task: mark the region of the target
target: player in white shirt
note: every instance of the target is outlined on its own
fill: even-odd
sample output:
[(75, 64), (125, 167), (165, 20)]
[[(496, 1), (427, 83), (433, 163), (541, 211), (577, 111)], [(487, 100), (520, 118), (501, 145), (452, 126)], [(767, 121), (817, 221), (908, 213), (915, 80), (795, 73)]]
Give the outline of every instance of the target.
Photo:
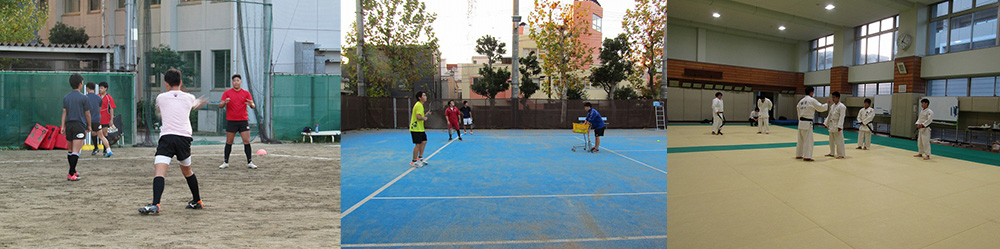
[(191, 110), (204, 106), (207, 102), (205, 98), (196, 98), (192, 95), (181, 90), (181, 72), (175, 69), (170, 69), (163, 75), (169, 91), (157, 95), (156, 106), (162, 121), (161, 132), (154, 160), (153, 203), (138, 209), (141, 214), (158, 214), (160, 210), (160, 198), (164, 189), (164, 177), (172, 157), (176, 156), (194, 199), (187, 204), (188, 209), (201, 209), (203, 206), (198, 189), (197, 179), (191, 167), (192, 163), (191, 157), (192, 127), (189, 117)]
[(855, 149), (862, 149), (867, 150), (871, 145), (871, 138), (873, 131), (872, 121), (875, 115), (874, 110), (871, 106), (872, 100), (866, 98), (864, 101), (864, 108), (861, 109), (858, 114), (857, 119), (860, 126), (858, 136), (858, 147)]
[(833, 104), (830, 108), (827, 119), (825, 121), (823, 125), (829, 129), (829, 139), (830, 153), (825, 156), (834, 157), (838, 159), (842, 159), (846, 156), (843, 132), (843, 123), (846, 116), (847, 108), (840, 100), (841, 94), (838, 92), (833, 92), (831, 97)]
[(798, 134), (796, 150), (796, 159), (802, 159), (805, 161), (813, 161), (812, 156), (814, 146), (813, 133), (813, 121), (816, 112), (822, 112), (827, 110), (829, 101), (823, 105), (813, 97), (814, 92), (814, 88), (808, 85), (805, 90), (806, 95), (800, 100), (796, 106), (799, 119), (798, 126)]
[(769, 134), (769, 112), (773, 107), (772, 101), (762, 95), (758, 96), (757, 107), (759, 110), (758, 126), (758, 130), (757, 134), (766, 133), (764, 134)]
[(918, 115), (916, 123), (918, 130), (918, 154), (913, 157), (923, 157), (924, 160), (929, 160), (931, 153), (930, 140), (931, 130), (930, 126), (933, 120), (933, 111), (929, 107), (929, 99), (921, 99), (921, 105), (922, 109)]
[(721, 131), (722, 126), (723, 126), (725, 121), (724, 116), (724, 106), (722, 98), (723, 94), (721, 92), (717, 92), (714, 99), (712, 101), (713, 124), (712, 135), (724, 135)]
[(750, 114), (749, 123), (750, 121), (750, 126), (757, 126), (759, 123), (759, 116), (760, 118), (759, 110), (760, 112), (759, 108), (755, 108)]

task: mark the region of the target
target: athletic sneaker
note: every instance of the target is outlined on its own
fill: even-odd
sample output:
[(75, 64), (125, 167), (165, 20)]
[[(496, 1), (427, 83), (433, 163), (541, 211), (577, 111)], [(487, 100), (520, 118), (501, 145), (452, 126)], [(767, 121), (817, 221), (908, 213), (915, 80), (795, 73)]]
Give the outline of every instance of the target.
[(110, 157), (114, 155), (114, 153), (110, 151), (109, 151), (103, 155), (105, 156), (103, 157)]
[(428, 162), (422, 158), (418, 158), (418, 161), (420, 161), (422, 165), (427, 165), (430, 163), (426, 163)]
[(188, 209), (201, 209), (203, 208), (203, 204), (202, 201), (195, 201), (193, 200), (189, 202), (186, 207)]
[(97, 150), (93, 150), (91, 154), (92, 156), (96, 156), (97, 152)]
[(75, 181), (79, 180), (79, 177), (74, 174), (68, 174), (67, 179), (69, 181)]
[(154, 214), (158, 214), (160, 210), (160, 205), (158, 204), (149, 204), (148, 206), (142, 207), (138, 209), (139, 213), (140, 213), (144, 215)]
[(249, 164), (248, 162), (247, 168), (251, 169), (255, 169), (258, 167), (251, 162)]
[(413, 167), (418, 167), (416, 168), (422, 167), (422, 166), (420, 161), (411, 161), (410, 165)]
[(218, 167), (221, 169), (224, 169), (230, 166), (229, 165), (228, 163), (224, 163)]
[(81, 179), (80, 174), (79, 172), (75, 172), (74, 174), (74, 178), (75, 176), (78, 180)]

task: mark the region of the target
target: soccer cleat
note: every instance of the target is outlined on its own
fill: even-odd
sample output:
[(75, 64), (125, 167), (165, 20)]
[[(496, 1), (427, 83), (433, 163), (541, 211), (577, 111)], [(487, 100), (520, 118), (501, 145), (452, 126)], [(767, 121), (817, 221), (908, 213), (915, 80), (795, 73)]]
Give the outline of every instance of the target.
[(73, 174), (68, 174), (67, 179), (69, 181), (75, 181), (79, 180), (79, 177), (77, 175)]
[(199, 200), (197, 201), (191, 200), (186, 206), (187, 209), (202, 209), (203, 207), (203, 202)]
[(229, 167), (229, 164), (228, 163), (224, 163), (218, 167), (221, 169), (224, 169)]
[(103, 155), (105, 156), (103, 157), (110, 157), (114, 155), (114, 153), (110, 151), (109, 151)]
[(150, 204), (145, 206), (138, 209), (139, 213), (140, 213), (144, 215), (154, 214), (158, 214), (160, 210), (160, 205), (158, 204)]
[(247, 168), (252, 169), (256, 169), (257, 167), (256, 165), (251, 162), (249, 164), (248, 162)]

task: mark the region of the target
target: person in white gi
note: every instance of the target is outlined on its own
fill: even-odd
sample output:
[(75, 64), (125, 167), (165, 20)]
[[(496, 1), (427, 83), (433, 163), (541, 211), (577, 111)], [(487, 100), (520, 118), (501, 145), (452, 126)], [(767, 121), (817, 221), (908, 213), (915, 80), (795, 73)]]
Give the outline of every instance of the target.
[(830, 108), (827, 119), (825, 120), (824, 125), (829, 131), (829, 139), (830, 153), (825, 156), (832, 157), (836, 156), (837, 159), (842, 159), (846, 156), (843, 132), (843, 123), (846, 116), (847, 109), (845, 105), (840, 102), (840, 92), (833, 92), (831, 97), (833, 104)]
[(770, 99), (766, 98), (762, 95), (758, 96), (757, 107), (759, 110), (758, 126), (758, 130), (757, 134), (761, 134), (761, 132), (766, 133), (764, 134), (769, 134), (769, 111), (772, 109), (773, 105)]
[(712, 101), (713, 124), (712, 135), (723, 135), (721, 129), (724, 124), (724, 106), (722, 98), (723, 94), (720, 92), (718, 92), (714, 95), (717, 96)]
[(930, 125), (933, 119), (933, 111), (929, 107), (929, 99), (921, 99), (921, 105), (922, 109), (918, 115), (916, 123), (918, 130), (918, 154), (913, 157), (923, 157), (924, 160), (929, 160), (931, 153), (930, 140), (931, 130)]
[(813, 135), (813, 120), (816, 112), (822, 112), (827, 110), (829, 101), (825, 104), (822, 104), (814, 98), (812, 97), (814, 93), (814, 88), (808, 85), (805, 90), (806, 96), (799, 101), (796, 106), (799, 119), (798, 126), (798, 135), (796, 151), (796, 159), (802, 159), (805, 161), (813, 161), (812, 156), (814, 144)]
[(862, 149), (867, 150), (871, 145), (871, 138), (873, 131), (872, 121), (875, 115), (874, 110), (871, 106), (871, 99), (864, 99), (864, 106), (859, 112), (857, 116), (857, 121), (860, 125), (858, 135), (858, 147), (855, 149)]

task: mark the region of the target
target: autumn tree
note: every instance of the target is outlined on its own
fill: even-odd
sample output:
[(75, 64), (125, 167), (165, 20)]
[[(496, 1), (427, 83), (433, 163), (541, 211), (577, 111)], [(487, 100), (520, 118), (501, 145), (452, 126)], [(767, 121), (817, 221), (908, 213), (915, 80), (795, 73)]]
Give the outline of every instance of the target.
[(38, 0), (0, 0), (0, 42), (7, 43), (28, 43), (34, 41), (37, 37), (37, 32), (44, 27), (48, 17), (48, 10), (47, 5), (39, 4)]
[(644, 82), (635, 86), (639, 91), (639, 95), (649, 98), (658, 98), (659, 94), (661, 81), (657, 81), (657, 69), (661, 64), (660, 59), (663, 55), (662, 44), (665, 33), (663, 28), (666, 22), (667, 0), (636, 0), (636, 8), (627, 10), (623, 20), (623, 28), (632, 46), (632, 60), (636, 62), (637, 70), (640, 74), (644, 72), (646, 78)]
[(495, 104), (495, 96), (499, 93), (508, 90), (510, 86), (508, 80), (511, 75), (510, 70), (503, 68), (494, 68), (494, 63), (501, 62), (503, 54), (506, 53), (505, 48), (506, 44), (489, 35), (485, 35), (477, 40), (477, 45), (474, 50), (479, 54), (487, 57), (487, 62), (483, 64), (479, 71), (482, 78), (471, 85), (470, 89), (475, 93), (486, 97), (490, 100), (491, 106)]
[[(569, 76), (576, 72), (583, 71), (592, 60), (591, 54), (592, 48), (588, 47), (580, 38), (589, 34), (590, 27), (585, 19), (576, 17), (590, 17), (583, 14), (584, 9), (575, 9), (572, 3), (562, 4), (555, 0), (534, 0), (535, 7), (529, 18), (530, 24), (529, 37), (535, 41), (541, 51), (542, 66), (544, 73), (552, 80), (543, 83), (543, 91), (551, 95), (553, 91), (557, 91), (560, 99), (567, 100), (567, 89), (572, 88), (582, 88), (582, 81), (571, 80)], [(566, 122), (566, 102), (563, 100), (561, 113), (560, 122)]]
[[(365, 21), (363, 55), (360, 60), (354, 50), (357, 45), (357, 23), (353, 22), (347, 36), (344, 51), (348, 59), (347, 68), (360, 64), (365, 81), (367, 96), (378, 97), (389, 96), (391, 87), (412, 90), (414, 82), (433, 75), (437, 71), (436, 63), (439, 63), (438, 40), (432, 26), (438, 15), (428, 11), (421, 0), (363, 0), (358, 7), (365, 11), (364, 22)], [(357, 70), (344, 70), (349, 89), (357, 89)]]
[(524, 99), (528, 99), (539, 89), (539, 85), (532, 80), (533, 77), (542, 73), (542, 69), (539, 64), (535, 51), (532, 51), (526, 56), (519, 58), (519, 71), (521, 76), (519, 90)]

